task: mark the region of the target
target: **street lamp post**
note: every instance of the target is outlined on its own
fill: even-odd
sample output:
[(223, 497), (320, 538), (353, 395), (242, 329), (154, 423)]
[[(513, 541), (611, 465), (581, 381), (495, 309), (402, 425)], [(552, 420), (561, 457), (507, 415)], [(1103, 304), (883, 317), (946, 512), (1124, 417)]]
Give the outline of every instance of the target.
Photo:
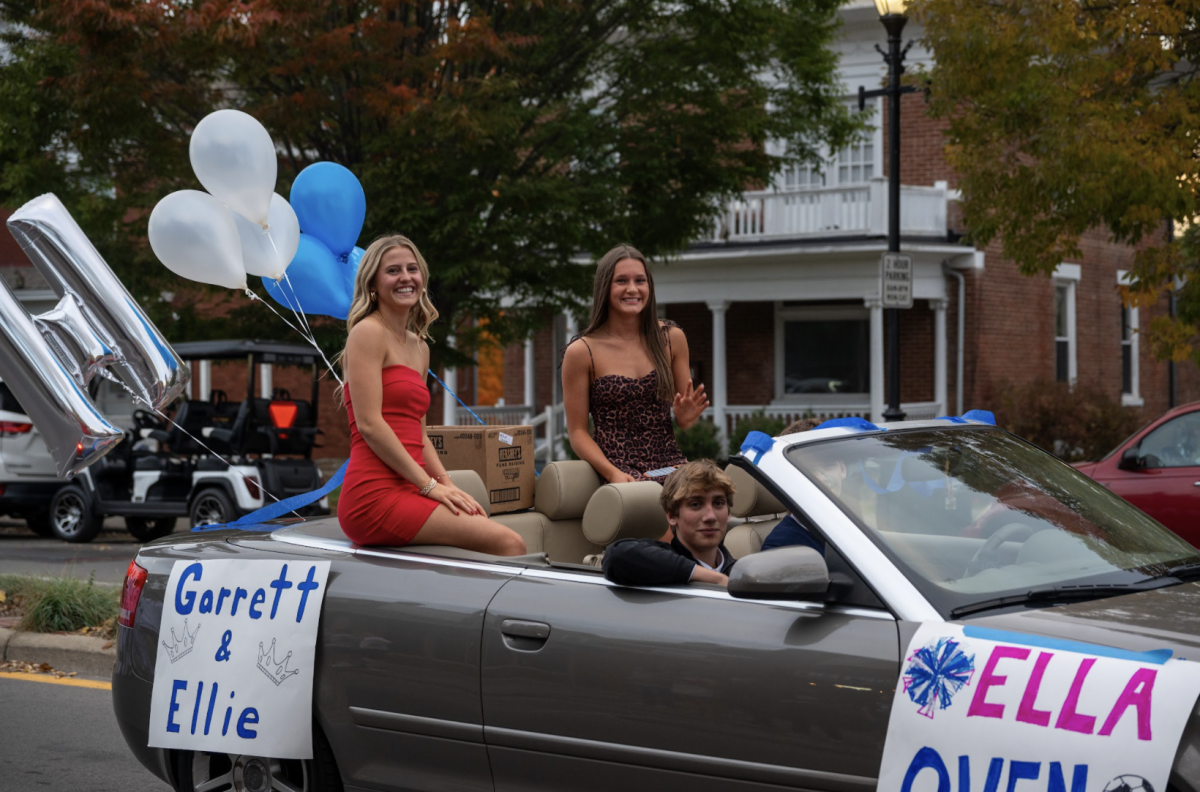
[[(903, 62), (911, 43), (903, 47), (901, 35), (908, 18), (905, 13), (907, 0), (875, 0), (880, 19), (888, 34), (888, 48), (886, 52), (876, 44), (876, 49), (882, 54), (889, 70), (888, 86), (882, 90), (867, 91), (860, 87), (859, 94), (860, 111), (865, 107), (865, 100), (870, 97), (887, 96), (889, 108), (889, 149), (888, 252), (894, 254), (900, 253), (900, 98), (902, 94), (916, 91), (914, 87), (901, 85), (900, 78), (904, 70)], [(906, 415), (900, 408), (900, 391), (899, 308), (886, 308), (887, 338), (887, 407), (883, 414), (886, 421), (903, 421)]]

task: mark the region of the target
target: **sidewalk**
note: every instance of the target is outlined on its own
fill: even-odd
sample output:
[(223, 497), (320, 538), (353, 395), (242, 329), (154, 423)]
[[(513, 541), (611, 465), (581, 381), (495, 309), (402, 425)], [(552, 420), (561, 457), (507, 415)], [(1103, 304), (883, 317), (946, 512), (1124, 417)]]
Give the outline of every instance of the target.
[[(32, 663), (46, 663), (60, 671), (75, 672), (79, 675), (106, 678), (111, 677), (116, 655), (115, 642), (90, 636), (50, 633), (34, 633), (18, 631), (6, 626), (0, 626), (0, 661), (16, 661)], [(5, 619), (9, 623), (15, 619)]]

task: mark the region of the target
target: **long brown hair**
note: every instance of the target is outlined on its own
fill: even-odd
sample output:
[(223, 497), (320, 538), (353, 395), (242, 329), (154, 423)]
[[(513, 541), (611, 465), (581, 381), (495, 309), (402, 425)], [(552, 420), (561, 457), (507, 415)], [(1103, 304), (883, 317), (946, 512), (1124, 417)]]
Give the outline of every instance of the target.
[(663, 338), (666, 330), (659, 325), (653, 278), (645, 257), (631, 245), (621, 244), (606, 253), (598, 262), (594, 285), (592, 313), (589, 323), (580, 335), (585, 336), (592, 334), (607, 323), (609, 315), (611, 289), (617, 263), (627, 259), (639, 261), (643, 265), (649, 288), (649, 299), (641, 314), (640, 331), (643, 344), (650, 356), (657, 374), (657, 396), (663, 402), (672, 403), (676, 392), (671, 365), (671, 358)]
[[(378, 238), (367, 248), (362, 257), (356, 275), (353, 295), (347, 321), (347, 334), (357, 324), (379, 310), (378, 303), (370, 299), (371, 284), (377, 273), (386, 252), (394, 247), (406, 247), (413, 253), (422, 276), (422, 290), (417, 304), (409, 313), (406, 329), (412, 331), (422, 340), (429, 340), (429, 328), (439, 315), (430, 298), (428, 289), (429, 267), (416, 245), (404, 235), (389, 235)], [(339, 365), (345, 354), (344, 348), (333, 361)]]

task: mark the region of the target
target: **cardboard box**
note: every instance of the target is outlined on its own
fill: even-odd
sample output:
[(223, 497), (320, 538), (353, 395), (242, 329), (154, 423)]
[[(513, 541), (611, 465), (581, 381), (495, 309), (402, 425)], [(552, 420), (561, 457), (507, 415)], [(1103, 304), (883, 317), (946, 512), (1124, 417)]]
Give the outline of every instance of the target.
[(532, 507), (534, 500), (535, 471), (534, 466), (534, 436), (532, 426), (427, 426), (427, 433), (446, 470), (473, 470), (479, 474), (488, 492), (490, 513), (495, 514), (516, 511)]

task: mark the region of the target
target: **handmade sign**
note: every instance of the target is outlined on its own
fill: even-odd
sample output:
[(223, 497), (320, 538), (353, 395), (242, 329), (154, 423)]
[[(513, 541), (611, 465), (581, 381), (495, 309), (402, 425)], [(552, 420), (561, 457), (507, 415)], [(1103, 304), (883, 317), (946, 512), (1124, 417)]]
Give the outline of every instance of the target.
[(249, 560), (187, 561), (176, 561), (169, 579), (163, 605), (150, 714), (149, 746), (297, 759), (312, 758), (311, 709), (317, 630), (330, 562)]
[(926, 623), (916, 632), (903, 661), (892, 708), (878, 789), (887, 792), (1165, 792), (1174, 755), (1185, 726), (1200, 694), (1200, 664), (1172, 658), (1171, 649), (1137, 652), (972, 626)]

